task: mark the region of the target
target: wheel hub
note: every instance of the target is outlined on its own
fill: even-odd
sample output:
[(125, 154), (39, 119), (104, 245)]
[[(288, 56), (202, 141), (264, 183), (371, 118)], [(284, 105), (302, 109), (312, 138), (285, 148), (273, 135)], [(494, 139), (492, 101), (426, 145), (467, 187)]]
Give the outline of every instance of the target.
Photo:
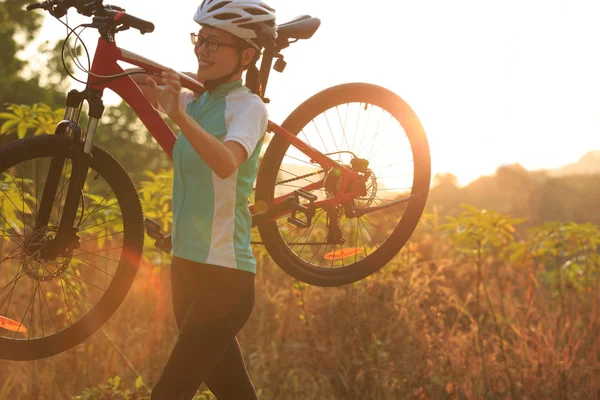
[[(360, 207), (369, 207), (373, 202), (376, 196), (377, 190), (377, 179), (372, 170), (368, 168), (368, 162), (369, 161), (357, 158), (351, 160), (350, 165), (345, 165), (345, 166), (358, 173), (359, 177), (357, 195), (353, 198), (362, 202)], [(340, 191), (342, 179), (342, 175), (338, 169), (332, 169), (327, 171), (324, 178), (324, 187), (328, 197), (335, 197)], [(349, 190), (354, 186), (350, 185)]]
[(64, 272), (67, 268), (72, 258), (70, 255), (55, 255), (55, 239), (58, 228), (50, 226), (33, 232), (33, 234), (26, 238), (24, 245), (25, 250), (21, 260), (21, 266), (26, 275), (35, 280), (40, 281), (48, 281), (62, 276)]

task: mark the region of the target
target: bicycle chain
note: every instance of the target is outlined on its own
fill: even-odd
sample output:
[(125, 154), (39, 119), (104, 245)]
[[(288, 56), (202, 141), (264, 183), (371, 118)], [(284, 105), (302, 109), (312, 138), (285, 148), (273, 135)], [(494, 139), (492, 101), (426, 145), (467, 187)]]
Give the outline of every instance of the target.
[[(298, 180), (304, 179), (308, 177), (320, 174), (324, 172), (325, 172), (325, 170), (322, 170), (315, 172), (296, 177), (286, 180), (278, 182), (276, 182), (276, 185), (283, 184), (291, 182)], [(261, 245), (265, 244), (263, 242), (259, 242), (251, 241), (251, 244), (257, 244)], [(311, 243), (306, 243), (307, 245)], [(256, 188), (252, 189), (255, 190), (255, 189)]]
[[(325, 172), (325, 170), (321, 170), (316, 172), (315, 172), (300, 176), (286, 180), (274, 183), (277, 185), (292, 182), (298, 180), (299, 180)], [(257, 190), (256, 189), (254, 186), (253, 191)]]
[(276, 185), (281, 184), (292, 182), (298, 180), (299, 180), (325, 172), (325, 170), (321, 170), (316, 172), (315, 172), (304, 175), (286, 180), (282, 181), (276, 183)]

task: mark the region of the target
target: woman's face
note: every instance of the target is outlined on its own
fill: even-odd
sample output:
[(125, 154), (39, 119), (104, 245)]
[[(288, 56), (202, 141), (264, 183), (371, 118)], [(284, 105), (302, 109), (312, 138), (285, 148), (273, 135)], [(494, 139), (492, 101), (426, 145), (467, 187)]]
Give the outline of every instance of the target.
[[(237, 38), (231, 34), (223, 30), (208, 26), (203, 26), (198, 34), (194, 50), (198, 60), (198, 80), (202, 82), (219, 78), (232, 72), (236, 67), (239, 61), (239, 42)], [(241, 79), (241, 72), (233, 76), (229, 81), (231, 82)]]

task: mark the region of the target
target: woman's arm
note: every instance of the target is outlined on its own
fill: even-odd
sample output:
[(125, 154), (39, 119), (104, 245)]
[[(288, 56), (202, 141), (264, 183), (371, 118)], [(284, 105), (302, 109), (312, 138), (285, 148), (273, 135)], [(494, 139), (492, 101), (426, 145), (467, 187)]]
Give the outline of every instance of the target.
[(182, 132), (194, 149), (207, 164), (220, 178), (224, 179), (232, 175), (243, 161), (247, 158), (246, 151), (242, 145), (237, 142), (232, 141), (222, 142), (207, 132), (199, 125), (182, 109), (179, 113), (169, 114), (169, 116), (174, 123), (178, 125)]
[(194, 149), (207, 164), (220, 178), (225, 179), (235, 172), (239, 166), (247, 157), (246, 151), (242, 145), (233, 141), (222, 142), (208, 133), (187, 114), (181, 105), (179, 95), (181, 88), (180, 78), (174, 70), (163, 72), (163, 81), (164, 87), (159, 87), (155, 79), (149, 78), (145, 81), (149, 89), (173, 122), (177, 124)]

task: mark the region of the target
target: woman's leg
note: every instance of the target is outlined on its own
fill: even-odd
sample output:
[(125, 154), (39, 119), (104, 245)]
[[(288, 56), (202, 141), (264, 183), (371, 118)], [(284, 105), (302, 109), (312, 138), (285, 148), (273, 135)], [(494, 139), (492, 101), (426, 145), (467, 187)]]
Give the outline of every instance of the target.
[[(234, 340), (236, 335), (250, 316), (254, 303), (254, 274), (222, 267), (201, 264), (174, 258), (173, 269), (175, 290), (173, 300), (175, 308), (181, 310), (188, 308), (181, 323), (179, 336), (161, 376), (152, 393), (152, 400), (165, 399), (191, 399), (201, 383), (207, 380)], [(245, 367), (239, 353), (239, 359), (235, 347), (231, 350), (233, 357), (229, 354), (224, 361), (231, 360), (232, 365), (239, 365), (235, 360), (241, 361), (245, 372)], [(188, 306), (187, 298), (192, 299)], [(192, 290), (182, 289), (179, 285), (184, 287)]]
[(213, 371), (205, 381), (208, 387), (218, 400), (257, 400), (256, 392), (245, 365), (239, 343), (235, 337), (227, 348), (223, 356)]

